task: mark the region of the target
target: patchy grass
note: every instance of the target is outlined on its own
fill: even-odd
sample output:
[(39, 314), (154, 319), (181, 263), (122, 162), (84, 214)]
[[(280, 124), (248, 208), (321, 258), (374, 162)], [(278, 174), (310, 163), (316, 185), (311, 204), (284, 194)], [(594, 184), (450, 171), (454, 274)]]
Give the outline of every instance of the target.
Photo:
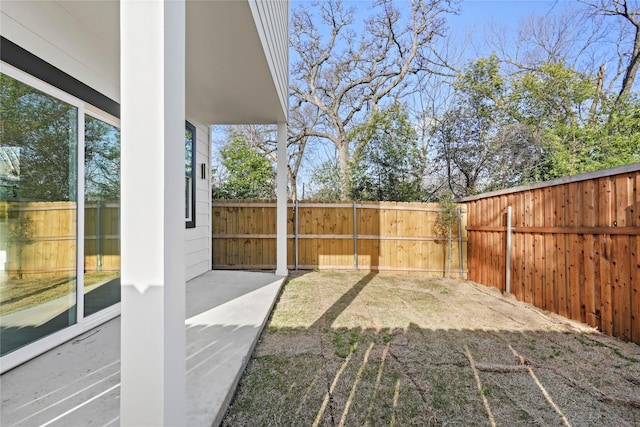
[(250, 362), (223, 425), (227, 426), (378, 425), (444, 425), (485, 426), (494, 418), (497, 425), (524, 426), (533, 425), (591, 425), (632, 426), (640, 423), (640, 347), (603, 336), (585, 326), (536, 309), (488, 288), (468, 282), (421, 277), (316, 271), (291, 277), (284, 290)]

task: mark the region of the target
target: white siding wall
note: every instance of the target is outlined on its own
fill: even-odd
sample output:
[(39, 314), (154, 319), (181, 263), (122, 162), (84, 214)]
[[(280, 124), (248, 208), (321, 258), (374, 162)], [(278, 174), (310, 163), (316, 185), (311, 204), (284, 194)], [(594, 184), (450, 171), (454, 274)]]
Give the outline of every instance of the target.
[[(201, 123), (194, 121), (187, 117), (188, 121), (196, 127), (197, 147), (195, 180), (196, 184), (196, 228), (186, 229), (185, 239), (185, 277), (187, 281), (211, 269), (211, 202), (210, 175), (210, 140), (209, 127)], [(206, 179), (201, 179), (200, 168), (204, 162), (207, 173)]]
[(276, 86), (282, 107), (284, 112), (288, 112), (288, 74), (289, 70), (288, 47), (288, 36), (289, 2), (284, 0), (249, 0), (250, 6), (274, 82)]

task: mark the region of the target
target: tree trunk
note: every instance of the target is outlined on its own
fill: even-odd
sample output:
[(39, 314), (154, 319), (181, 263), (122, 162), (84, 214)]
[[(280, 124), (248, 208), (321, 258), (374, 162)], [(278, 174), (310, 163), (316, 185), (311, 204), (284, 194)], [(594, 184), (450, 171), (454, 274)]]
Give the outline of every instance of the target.
[(350, 174), (349, 159), (349, 146), (348, 142), (346, 138), (342, 138), (339, 146), (338, 147), (338, 167), (340, 175), (340, 196), (341, 200), (345, 200), (349, 199)]
[(631, 91), (633, 87), (636, 75), (640, 66), (640, 26), (635, 25), (635, 33), (634, 46), (632, 56), (628, 67), (623, 80), (621, 90), (616, 102), (622, 101)]
[(288, 176), (291, 194), (290, 195), (291, 200), (295, 203), (295, 202), (298, 198), (297, 195), (297, 177), (289, 170)]

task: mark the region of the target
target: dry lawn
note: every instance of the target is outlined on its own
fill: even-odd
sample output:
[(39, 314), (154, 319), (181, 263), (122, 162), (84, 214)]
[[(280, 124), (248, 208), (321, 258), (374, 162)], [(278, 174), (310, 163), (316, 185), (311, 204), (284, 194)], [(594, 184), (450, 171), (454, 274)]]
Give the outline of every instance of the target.
[(337, 426), (480, 425), (517, 426), (534, 425), (557, 426), (640, 426), (640, 346), (604, 336), (586, 326), (542, 311), (495, 290), (470, 282), (409, 276), (395, 276), (357, 273), (313, 272), (291, 277), (287, 284), (242, 380), (234, 401), (224, 421), (223, 426)]

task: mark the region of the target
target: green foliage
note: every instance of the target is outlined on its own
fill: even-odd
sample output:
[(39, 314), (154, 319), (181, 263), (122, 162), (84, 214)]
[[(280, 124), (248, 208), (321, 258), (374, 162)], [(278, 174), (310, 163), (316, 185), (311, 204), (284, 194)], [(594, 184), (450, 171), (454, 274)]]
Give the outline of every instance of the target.
[(600, 129), (600, 135), (597, 136), (602, 142), (596, 160), (601, 166), (598, 169), (618, 166), (640, 161), (640, 97), (637, 95), (626, 98), (624, 101), (616, 103), (611, 99), (605, 108), (608, 119)]
[(496, 55), (494, 54), (487, 58), (480, 58), (476, 61), (469, 64), (466, 68), (463, 74), (458, 77), (454, 84), (465, 103), (469, 105), (476, 110), (478, 117), (485, 118), (489, 118), (496, 113), (495, 105), (500, 103), (500, 99), (504, 96), (505, 86), (505, 80), (500, 74), (499, 61)]
[(423, 196), (422, 189), (422, 181), (423, 173), (421, 160), (423, 156), (418, 146), (417, 134), (411, 123), (407, 113), (401, 105), (394, 105), (373, 115), (367, 123), (353, 130), (350, 138), (355, 142), (356, 150), (351, 168), (351, 183), (350, 194), (352, 199), (359, 200), (398, 201), (405, 202), (421, 200)]
[(583, 119), (582, 112), (589, 111), (588, 107), (596, 92), (595, 83), (588, 77), (567, 67), (561, 62), (552, 64), (544, 64), (534, 70), (517, 77), (512, 82), (511, 101), (512, 107), (511, 112), (522, 121), (537, 126), (544, 125), (553, 126), (560, 123), (570, 124), (579, 122)]
[(120, 129), (90, 116), (85, 116), (85, 199), (92, 201), (114, 201), (120, 199)]
[(435, 228), (436, 235), (440, 237), (446, 237), (453, 226), (457, 224), (458, 218), (457, 207), (454, 201), (452, 193), (445, 193), (440, 198), (440, 210), (437, 216)]
[(452, 232), (452, 228), (457, 224), (458, 218), (457, 206), (456, 206), (452, 193), (445, 193), (440, 198), (440, 210), (437, 216), (434, 231), (436, 237), (440, 238), (439, 243), (443, 244), (443, 250), (445, 254), (446, 263), (445, 268), (445, 277), (450, 277), (451, 238)]
[(43, 93), (5, 75), (0, 74), (0, 95), (2, 131), (2, 150), (13, 150), (18, 160), (18, 165), (12, 173), (14, 183), (13, 198), (47, 201), (62, 201), (75, 200), (76, 196), (75, 182), (77, 139), (77, 108)]
[(237, 134), (232, 134), (230, 139), (221, 150), (221, 163), (227, 175), (220, 187), (214, 190), (213, 196), (217, 198), (236, 199), (272, 199), (275, 195), (275, 172), (270, 162), (259, 149), (247, 143), (247, 141)]
[(640, 100), (633, 95), (622, 100), (605, 96), (600, 92), (594, 79), (569, 67), (563, 62), (545, 63), (517, 74), (501, 75), (498, 59), (494, 55), (486, 59), (482, 58), (470, 64), (456, 81), (456, 101), (453, 107), (441, 117), (433, 133), (438, 156), (446, 173), (449, 189), (458, 197), (533, 182), (598, 170), (640, 161)]
[(312, 192), (313, 198), (320, 200), (340, 200), (340, 173), (337, 164), (333, 161), (325, 161), (312, 171), (312, 181), (316, 187)]
[(446, 174), (448, 188), (457, 198), (498, 188), (515, 185), (534, 180), (537, 168), (540, 162), (541, 152), (538, 131), (525, 123), (520, 123), (509, 113), (508, 94), (508, 81), (500, 75), (497, 58), (493, 56), (488, 59), (481, 59), (469, 65), (459, 77), (455, 85), (457, 89), (456, 100), (452, 108), (441, 117), (434, 130), (434, 141), (439, 162)]
[(541, 170), (540, 179), (548, 179), (588, 172), (635, 162), (640, 160), (640, 119), (638, 98), (633, 96), (619, 102), (614, 97), (606, 98), (599, 94), (595, 83), (592, 79), (567, 67), (561, 62), (556, 64), (544, 64), (535, 70), (515, 79), (512, 84), (511, 100), (511, 109), (522, 122), (540, 130), (544, 141), (544, 160)]
[[(1, 166), (0, 181), (3, 187), (2, 196), (7, 199), (23, 199), (43, 201), (67, 201), (76, 199), (76, 185), (78, 138), (78, 112), (76, 108), (5, 75), (0, 74), (0, 95), (2, 131), (1, 140), (4, 157), (12, 159)], [(85, 116), (85, 187), (87, 200), (119, 200), (120, 182), (120, 158), (119, 129), (91, 116)]]

